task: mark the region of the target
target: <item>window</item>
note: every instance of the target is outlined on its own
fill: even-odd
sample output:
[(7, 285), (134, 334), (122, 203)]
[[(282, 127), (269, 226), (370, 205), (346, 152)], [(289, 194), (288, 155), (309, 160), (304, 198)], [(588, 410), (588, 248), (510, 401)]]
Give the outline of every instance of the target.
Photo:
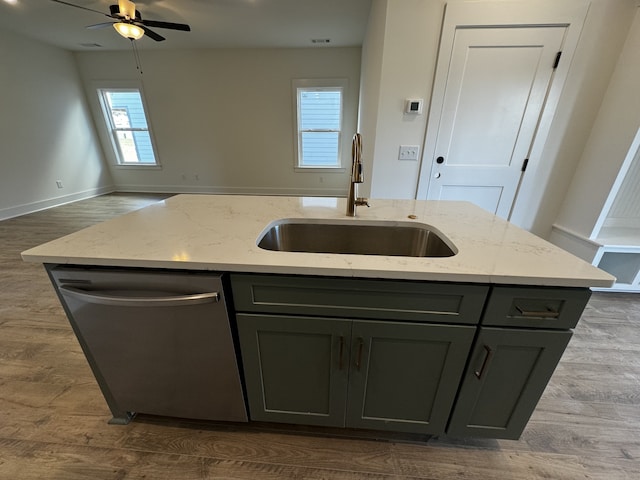
[(294, 86), (296, 117), (296, 167), (300, 169), (337, 169), (342, 167), (340, 154), (341, 146), (344, 92), (346, 85), (346, 80), (335, 80), (324, 79), (320, 80), (294, 80)]
[(158, 165), (153, 146), (140, 90), (135, 88), (133, 89), (98, 89), (102, 108), (111, 137), (118, 164), (123, 165), (132, 165), (153, 166)]

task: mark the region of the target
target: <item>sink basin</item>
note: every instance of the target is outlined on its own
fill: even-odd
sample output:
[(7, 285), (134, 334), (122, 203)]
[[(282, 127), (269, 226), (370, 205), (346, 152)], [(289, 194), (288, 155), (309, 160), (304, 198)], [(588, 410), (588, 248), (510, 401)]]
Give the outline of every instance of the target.
[(274, 222), (267, 227), (257, 242), (258, 247), (267, 250), (293, 252), (345, 254), (423, 257), (450, 257), (457, 253), (456, 247), (438, 231), (429, 225), (411, 222), (382, 222), (294, 219), (283, 219)]

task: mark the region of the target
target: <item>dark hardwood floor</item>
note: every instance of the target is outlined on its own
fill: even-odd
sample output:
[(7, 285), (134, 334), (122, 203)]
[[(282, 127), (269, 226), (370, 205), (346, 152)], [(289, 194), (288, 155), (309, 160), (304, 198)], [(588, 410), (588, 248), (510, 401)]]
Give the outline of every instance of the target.
[(431, 438), (353, 432), (354, 438), (347, 438), (338, 431), (258, 424), (252, 426), (170, 421), (143, 416), (125, 427), (108, 425), (110, 414), (42, 266), (21, 262), (21, 251), (163, 198), (155, 195), (111, 194), (0, 222), (0, 479), (158, 479), (408, 479), (640, 479), (640, 295), (595, 293), (553, 378), (520, 441)]

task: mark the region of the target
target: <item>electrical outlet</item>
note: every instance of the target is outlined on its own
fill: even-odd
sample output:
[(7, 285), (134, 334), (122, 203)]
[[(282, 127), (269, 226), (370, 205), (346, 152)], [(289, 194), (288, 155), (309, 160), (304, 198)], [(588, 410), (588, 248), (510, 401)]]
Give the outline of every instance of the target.
[(409, 160), (411, 161), (418, 160), (419, 151), (420, 147), (417, 145), (401, 145), (399, 151), (399, 160)]
[(58, 189), (62, 189), (63, 187), (63, 182), (61, 180), (57, 180), (56, 183)]

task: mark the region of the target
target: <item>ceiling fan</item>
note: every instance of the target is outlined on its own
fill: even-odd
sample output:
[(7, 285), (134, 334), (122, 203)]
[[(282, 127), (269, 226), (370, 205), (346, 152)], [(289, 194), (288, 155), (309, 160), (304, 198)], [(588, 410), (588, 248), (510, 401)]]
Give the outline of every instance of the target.
[(168, 22), (142, 19), (140, 12), (136, 8), (135, 3), (128, 0), (118, 0), (118, 4), (110, 5), (108, 14), (103, 12), (79, 5), (59, 0), (50, 0), (57, 3), (85, 10), (104, 15), (115, 20), (88, 26), (87, 28), (103, 28), (112, 25), (121, 36), (131, 40), (137, 40), (146, 34), (147, 36), (156, 41), (163, 41), (166, 39), (152, 30), (148, 27), (162, 28), (183, 31), (191, 31), (190, 26), (186, 24)]

